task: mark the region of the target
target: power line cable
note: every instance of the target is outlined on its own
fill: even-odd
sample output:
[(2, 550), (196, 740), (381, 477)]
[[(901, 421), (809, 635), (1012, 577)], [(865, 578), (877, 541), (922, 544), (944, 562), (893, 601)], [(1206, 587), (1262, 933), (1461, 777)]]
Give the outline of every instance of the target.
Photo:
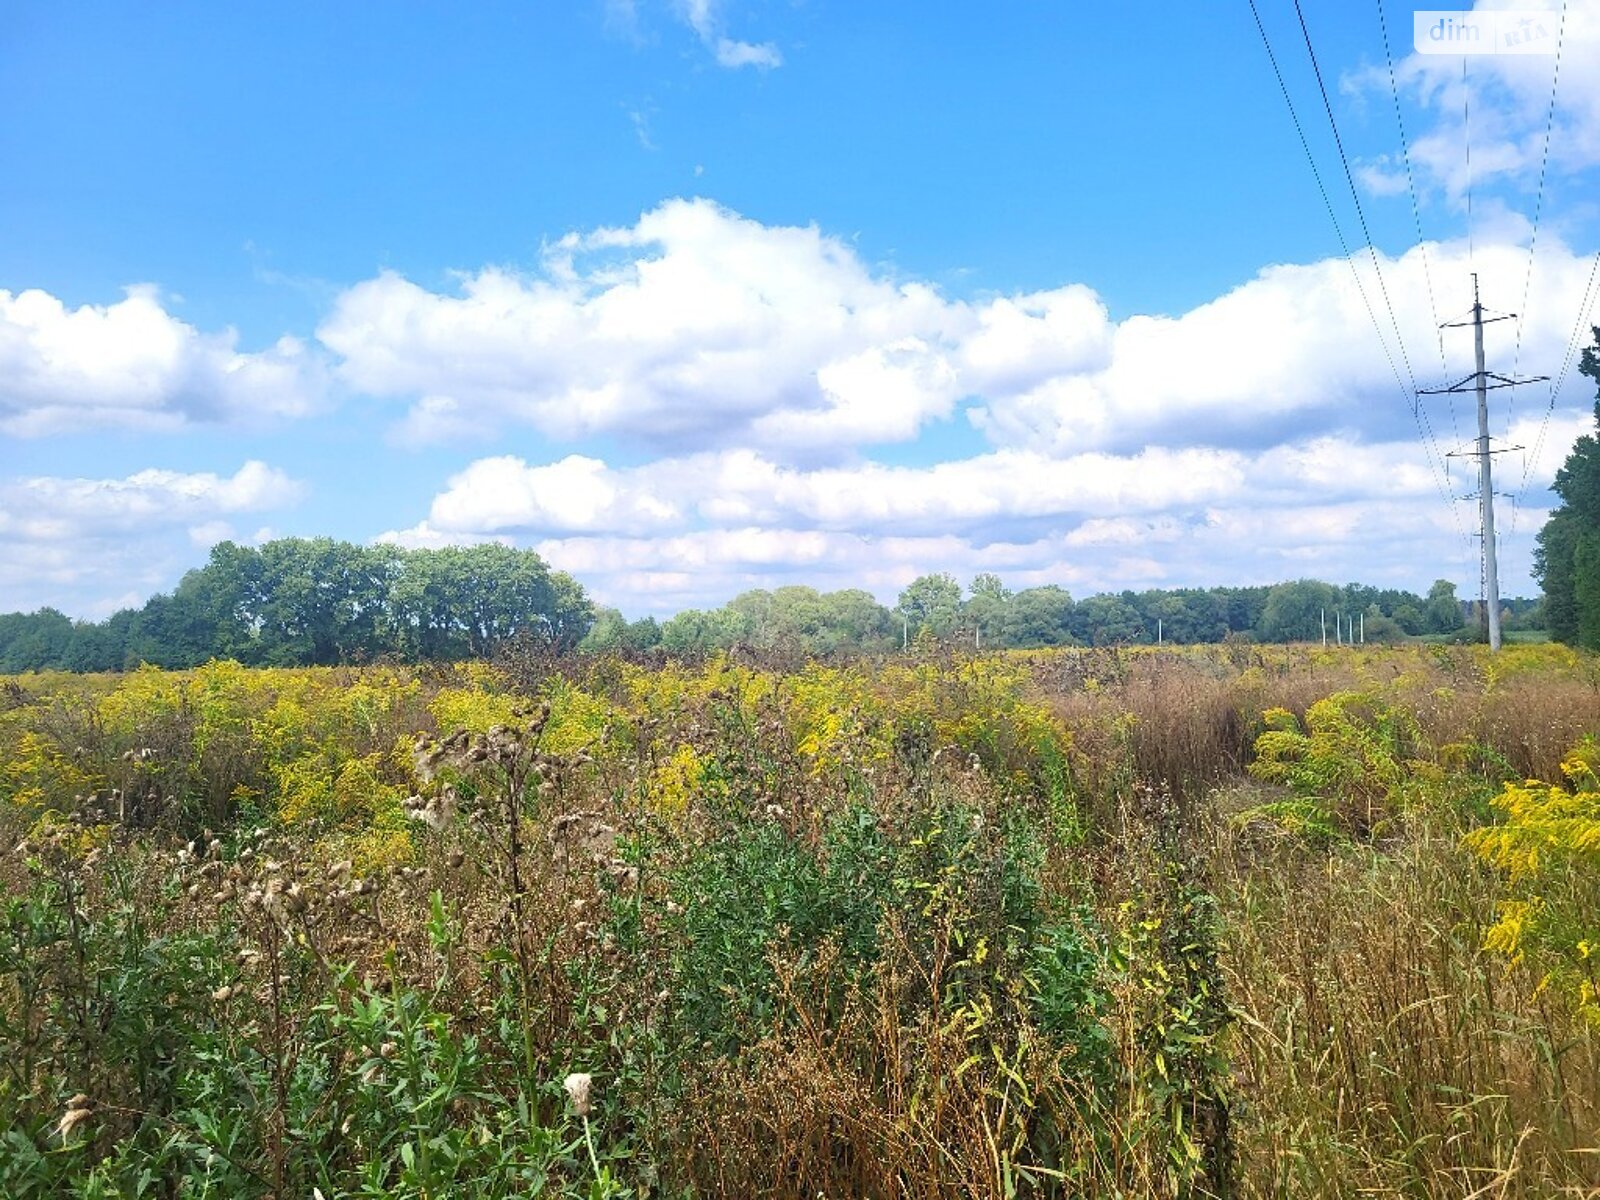
[(1433, 468), (1436, 459), (1444, 484), (1442, 492), (1460, 531), (1459, 517), (1448, 499), (1448, 469), (1432, 427), (1431, 418), (1422, 407), (1402, 332), (1383, 273), (1381, 265), (1354, 179), (1300, 0), (1294, 0), (1296, 13), (1341, 164), (1395, 337), (1411, 386), (1408, 396), (1414, 419), (1418, 426), (1425, 454)]
[[(1419, 254), (1422, 264), (1432, 317), (1435, 329), (1442, 381), (1448, 379), (1449, 375), (1442, 324), (1439, 320), (1435, 291), (1431, 279), (1431, 269), (1420, 217), (1420, 206), (1404, 123), (1383, 0), (1377, 0), (1377, 9), (1384, 47), (1394, 109), (1401, 145), (1413, 215)], [(1462, 439), (1453, 394), (1448, 397), (1453, 436), (1458, 443)]]
[[(1524, 291), (1516, 326), (1516, 344), (1512, 376), (1516, 377), (1519, 367), (1530, 288), (1544, 195), (1554, 115), (1561, 69), (1568, 4), (1568, 0), (1563, 0), (1559, 25), (1537, 194), (1525, 272)], [(1516, 399), (1516, 388), (1511, 388), (1506, 421), (1507, 436), (1509, 440)]]
[(1343, 144), (1301, 5), (1300, 0), (1294, 0), (1296, 12), (1339, 156), (1378, 282), (1395, 334), (1396, 342), (1412, 385), (1411, 390), (1414, 398), (1417, 388), (1397, 317), (1382, 272), (1375, 246)]
[[(1450, 378), (1442, 325), (1440, 321), (1427, 248), (1420, 217), (1420, 205), (1404, 122), (1383, 0), (1377, 0), (1376, 4), (1384, 49), (1392, 100), (1411, 202), (1418, 252), (1422, 263), (1439, 358), (1442, 381)], [(1448, 458), (1439, 452), (1437, 439), (1426, 411), (1421, 409), (1419, 399), (1414, 417), (1420, 416), (1419, 433), (1425, 433), (1426, 442), (1444, 465), (1445, 489), (1448, 498), (1450, 484)], [(1462, 441), (1459, 418), (1453, 392), (1446, 392), (1452, 434), (1456, 444)], [(1471, 539), (1461, 525), (1455, 505), (1451, 502), (1450, 509), (1465, 551), (1470, 555)], [(1480, 575), (1482, 570), (1480, 553)]]
[[(1342, 167), (1394, 333), (1411, 385), (1409, 398), (1415, 421), (1419, 424), (1425, 455), (1438, 460), (1444, 480), (1444, 491), (1448, 494), (1448, 470), (1429, 416), (1422, 407), (1402, 332), (1383, 273), (1375, 245), (1343, 143), (1300, 0), (1294, 0), (1296, 13)], [(1451, 513), (1455, 516), (1455, 507), (1450, 504)], [(1459, 530), (1459, 516), (1455, 517)]]
[[(1405, 395), (1406, 389), (1376, 313), (1363, 283), (1307, 138), (1255, 0), (1248, 0), (1256, 26), (1293, 124), (1344, 256), (1398, 387)], [(1442, 460), (1432, 439), (1430, 424), (1428, 436), (1423, 445), (1435, 483), (1463, 541), (1467, 540), (1457, 510), (1448, 493), (1448, 472), (1441, 466)], [(1421, 436), (1424, 431), (1424, 413), (1421, 405), (1414, 392), (1408, 396), (1409, 406)]]
[(1528, 486), (1534, 464), (1538, 462), (1546, 437), (1555, 404), (1583, 341), (1583, 336), (1596, 294), (1596, 283), (1600, 278), (1600, 250), (1594, 257), (1582, 300), (1579, 306), (1573, 329), (1568, 338), (1560, 368), (1552, 381), (1546, 408), (1531, 457), (1525, 460), (1523, 476), (1517, 495), (1521, 496)]

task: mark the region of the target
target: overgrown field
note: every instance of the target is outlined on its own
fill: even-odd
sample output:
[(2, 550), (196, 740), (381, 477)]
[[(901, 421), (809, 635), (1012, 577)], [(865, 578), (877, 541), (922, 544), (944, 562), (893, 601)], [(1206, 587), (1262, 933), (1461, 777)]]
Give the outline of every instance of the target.
[(612, 659), (415, 669), (254, 670), (223, 662), (182, 673), (20, 676), (0, 684), (0, 1196), (469, 1197), (1550, 1196), (1600, 1194), (1600, 666), (1555, 646), (1316, 650), (1226, 646), (1177, 652), (1078, 650), (832, 665), (712, 662), (647, 668)]

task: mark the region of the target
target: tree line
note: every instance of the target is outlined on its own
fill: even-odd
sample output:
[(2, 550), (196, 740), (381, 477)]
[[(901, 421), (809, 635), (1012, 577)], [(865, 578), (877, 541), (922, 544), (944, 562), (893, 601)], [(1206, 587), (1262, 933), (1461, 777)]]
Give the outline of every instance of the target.
[[(630, 621), (614, 608), (596, 609), (580, 584), (533, 553), (496, 544), (420, 551), (317, 539), (280, 539), (254, 548), (224, 542), (213, 549), (206, 565), (185, 575), (175, 590), (97, 623), (72, 620), (55, 609), (0, 615), (0, 674), (49, 669), (102, 672), (152, 664), (177, 669), (221, 657), (261, 666), (324, 665), (390, 660), (417, 662), (489, 657), (511, 640), (530, 636), (559, 650), (687, 655), (744, 647), (824, 656), (887, 652), (910, 644), (947, 643), (999, 648), (1250, 640), (1278, 642), (1336, 639), (1345, 628), (1374, 643), (1416, 635), (1463, 635), (1476, 608), (1457, 599), (1453, 584), (1440, 579), (1425, 596), (1402, 590), (1301, 580), (1269, 586), (1127, 591), (1075, 598), (1053, 584), (1014, 591), (993, 574), (978, 575), (965, 590), (948, 572), (923, 575), (905, 588), (892, 609), (860, 589), (821, 592), (803, 585), (745, 592), (719, 608)], [(1539, 627), (1542, 606), (1516, 599), (1504, 605), (1507, 628)]]
[[(1426, 593), (1300, 580), (1269, 586), (1123, 591), (1077, 599), (1053, 584), (1014, 591), (993, 574), (980, 574), (965, 590), (949, 572), (924, 575), (905, 587), (892, 609), (860, 589), (821, 592), (803, 585), (745, 592), (719, 608), (630, 621), (614, 608), (595, 608), (579, 583), (532, 552), (494, 544), (423, 551), (318, 539), (280, 539), (252, 548), (225, 542), (213, 548), (206, 565), (185, 575), (175, 590), (99, 622), (74, 621), (55, 609), (0, 615), (0, 674), (51, 669), (104, 672), (149, 664), (178, 669), (221, 657), (259, 666), (329, 665), (387, 660), (418, 662), (487, 658), (513, 639), (531, 637), (558, 650), (689, 655), (743, 647), (820, 656), (887, 652), (915, 642), (1005, 648), (1242, 640), (1281, 642), (1362, 637), (1372, 643), (1428, 634), (1463, 636), (1476, 621), (1476, 605), (1458, 601), (1454, 585), (1441, 579)], [(1514, 599), (1502, 607), (1507, 629), (1542, 627), (1543, 605)]]
[[(1270, 586), (1148, 590), (1095, 595), (1076, 602), (1067, 590), (1050, 585), (1012, 591), (994, 574), (980, 574), (966, 590), (948, 572), (921, 576), (902, 591), (893, 609), (858, 589), (824, 593), (803, 585), (748, 591), (716, 610), (686, 610), (661, 623), (649, 617), (629, 622), (617, 609), (602, 609), (579, 650), (692, 654), (744, 646), (760, 650), (786, 648), (812, 655), (885, 652), (914, 643), (959, 643), (981, 648), (1024, 648), (1071, 645), (1216, 642), (1230, 639), (1279, 642), (1337, 639), (1344, 628), (1372, 643), (1428, 634), (1466, 636), (1477, 606), (1457, 600), (1454, 584), (1440, 579), (1424, 597), (1408, 591), (1300, 580)], [(1542, 616), (1537, 602), (1514, 599), (1502, 605), (1508, 629), (1536, 627)]]
[(445, 661), (488, 656), (513, 637), (534, 636), (564, 648), (577, 644), (589, 631), (595, 611), (582, 587), (570, 576), (550, 568), (538, 554), (497, 544), (412, 551), (389, 545), (365, 546), (319, 538), (275, 540), (254, 548), (223, 541), (212, 549), (207, 565), (186, 574), (172, 593), (155, 595), (142, 608), (121, 610), (102, 622), (76, 622), (55, 610), (0, 615), (0, 674), (45, 669), (84, 671), (120, 670), (144, 663), (178, 669), (221, 657), (261, 666), (328, 665), (390, 658), (407, 661)]

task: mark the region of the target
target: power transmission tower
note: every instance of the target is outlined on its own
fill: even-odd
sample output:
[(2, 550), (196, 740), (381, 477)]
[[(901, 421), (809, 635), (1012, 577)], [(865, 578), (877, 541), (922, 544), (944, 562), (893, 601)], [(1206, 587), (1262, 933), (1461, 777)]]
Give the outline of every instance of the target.
[(1498, 651), (1502, 645), (1492, 471), (1493, 455), (1521, 449), (1517, 447), (1491, 448), (1486, 391), (1548, 380), (1548, 376), (1515, 379), (1486, 370), (1483, 325), (1497, 321), (1513, 319), (1517, 314), (1502, 314), (1486, 319), (1479, 295), (1478, 276), (1473, 272), (1474, 300), (1471, 320), (1445, 323), (1442, 328), (1473, 327), (1475, 342), (1475, 373), (1448, 387), (1419, 390), (1419, 395), (1457, 394), (1472, 390), (1476, 394), (1478, 435), (1474, 451), (1452, 451), (1449, 457), (1468, 457), (1478, 459), (1479, 485), (1478, 495), (1482, 545), (1483, 595), (1491, 651)]

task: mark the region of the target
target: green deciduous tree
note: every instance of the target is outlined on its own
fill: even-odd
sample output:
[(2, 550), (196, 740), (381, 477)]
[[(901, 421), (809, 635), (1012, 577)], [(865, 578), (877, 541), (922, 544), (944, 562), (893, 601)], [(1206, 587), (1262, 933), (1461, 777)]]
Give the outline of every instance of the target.
[(913, 637), (924, 631), (936, 637), (947, 637), (956, 631), (961, 617), (961, 588), (954, 576), (948, 573), (926, 574), (916, 579), (899, 594), (898, 610), (910, 621), (910, 631)]
[(253, 549), (225, 541), (213, 548), (206, 566), (186, 574), (172, 593), (155, 596), (140, 609), (119, 612), (102, 624), (75, 624), (54, 610), (0, 617), (0, 671), (56, 667), (85, 670), (123, 669), (144, 662), (178, 669), (223, 656), (254, 665), (311, 665), (358, 662), (386, 655), (419, 661), (487, 656), (513, 637), (534, 636), (562, 648), (574, 645), (587, 633), (595, 615), (582, 587), (567, 574), (552, 571), (537, 554), (496, 544), (435, 550), (406, 550), (390, 546), (362, 546), (322, 538), (277, 540)]
[(821, 597), (823, 629), (816, 648), (821, 654), (849, 650), (872, 651), (886, 649), (893, 643), (895, 636), (894, 622), (891, 613), (868, 592), (858, 589), (843, 589), (825, 594)]
[(962, 607), (963, 627), (979, 632), (983, 644), (993, 646), (1005, 644), (1007, 612), (1013, 597), (997, 575), (990, 573), (981, 573), (972, 580), (969, 598)]
[[(1545, 592), (1545, 620), (1552, 637), (1566, 643), (1600, 650), (1600, 435), (1600, 403), (1596, 403), (1596, 432), (1579, 438), (1552, 485), (1560, 501), (1536, 540), (1534, 571)], [(1584, 351), (1579, 370), (1600, 384), (1600, 327), (1594, 328), (1595, 344)]]
[(1455, 584), (1440, 578), (1431, 586), (1423, 609), (1428, 631), (1436, 633), (1454, 633), (1465, 625), (1461, 603), (1457, 597)]
[(1318, 640), (1322, 635), (1324, 612), (1330, 616), (1339, 609), (1339, 591), (1331, 585), (1315, 580), (1304, 579), (1275, 585), (1268, 593), (1260, 624), (1260, 636), (1267, 641), (1283, 642)]
[(1076, 604), (1071, 613), (1072, 632), (1078, 640), (1095, 645), (1112, 645), (1147, 641), (1144, 618), (1127, 595), (1104, 594), (1092, 596)]
[(1067, 591), (1053, 584), (1021, 590), (1010, 599), (1005, 616), (1005, 643), (1014, 646), (1049, 646), (1069, 644), (1075, 640), (1072, 628), (1074, 602)]

